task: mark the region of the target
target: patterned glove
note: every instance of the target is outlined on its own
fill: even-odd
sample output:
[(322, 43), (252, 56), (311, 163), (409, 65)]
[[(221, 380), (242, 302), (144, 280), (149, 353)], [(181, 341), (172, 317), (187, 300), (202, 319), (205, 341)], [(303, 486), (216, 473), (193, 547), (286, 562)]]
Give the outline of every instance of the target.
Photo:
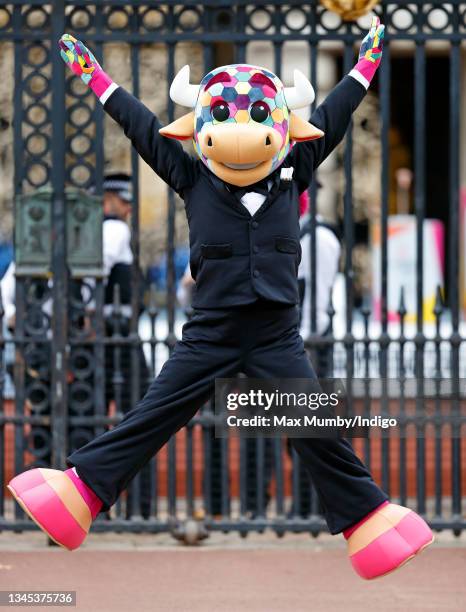
[(350, 73), (356, 79), (368, 88), (380, 64), (382, 57), (383, 45), (385, 30), (385, 26), (381, 25), (378, 17), (373, 17), (371, 27), (368, 33), (362, 42), (359, 54), (359, 61)]
[(93, 54), (81, 41), (79, 41), (69, 34), (64, 34), (59, 41), (60, 52), (63, 59), (73, 72), (82, 79), (84, 83), (90, 87), (100, 100), (102, 104), (117, 87), (110, 77), (104, 72)]

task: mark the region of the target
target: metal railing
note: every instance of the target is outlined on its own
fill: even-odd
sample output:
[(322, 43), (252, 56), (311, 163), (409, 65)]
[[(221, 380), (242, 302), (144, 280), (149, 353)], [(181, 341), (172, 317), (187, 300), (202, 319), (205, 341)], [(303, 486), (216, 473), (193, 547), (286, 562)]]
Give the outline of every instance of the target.
[[(13, 48), (14, 76), (13, 106), (14, 196), (48, 185), (53, 189), (52, 208), (53, 234), (51, 268), (53, 283), (31, 277), (17, 277), (16, 322), (13, 337), (0, 336), (0, 365), (4, 365), (6, 344), (14, 347), (14, 399), (0, 399), (0, 529), (28, 529), (34, 527), (4, 493), (7, 478), (33, 465), (64, 466), (67, 454), (118, 421), (127, 407), (135, 405), (145, 386), (139, 351), (142, 344), (153, 376), (174, 345), (182, 318), (175, 299), (176, 196), (168, 191), (167, 228), (167, 285), (163, 306), (151, 290), (142, 325), (138, 302), (142, 280), (138, 267), (141, 231), (138, 207), (134, 207), (131, 224), (134, 264), (132, 317), (124, 322), (119, 311), (119, 294), (115, 294), (114, 323), (110, 332), (103, 317), (104, 285), (100, 277), (88, 288), (95, 306), (90, 316), (85, 298), (76, 298), (66, 264), (65, 215), (65, 186), (85, 189), (94, 184), (101, 195), (105, 159), (103, 111), (91, 95), (80, 89), (66, 74), (55, 43), (63, 32), (71, 31), (87, 42), (100, 59), (114, 42), (129, 48), (131, 88), (136, 97), (141, 95), (140, 55), (143, 47), (163, 48), (165, 60), (165, 119), (172, 120), (175, 112), (167, 90), (174, 76), (178, 45), (188, 43), (199, 49), (204, 74), (216, 64), (220, 44), (231, 50), (232, 61), (245, 62), (249, 45), (258, 40), (270, 46), (270, 67), (280, 75), (287, 42), (301, 42), (309, 54), (311, 82), (318, 83), (319, 57), (325, 42), (341, 60), (344, 74), (354, 65), (355, 48), (367, 29), (358, 23), (342, 23), (317, 2), (205, 2), (193, 5), (186, 2), (58, 1), (49, 4), (32, 0), (0, 2), (0, 52)], [(354, 444), (374, 472), (375, 478), (396, 499), (416, 507), (437, 529), (452, 529), (456, 534), (464, 529), (464, 424), (451, 429), (444, 410), (459, 414), (463, 409), (464, 340), (460, 317), (460, 120), (461, 44), (466, 38), (466, 2), (381, 2), (376, 11), (387, 26), (386, 46), (378, 80), (381, 127), (380, 205), (381, 255), (380, 320), (375, 326), (370, 308), (354, 306), (353, 138), (350, 130), (345, 141), (343, 168), (345, 179), (343, 219), (345, 253), (344, 268), (346, 306), (342, 325), (333, 327), (324, 339), (313, 333), (305, 340), (311, 353), (324, 344), (332, 348), (333, 375), (343, 379), (351, 391), (353, 379), (381, 379), (380, 389), (372, 398), (354, 396), (354, 401), (368, 402), (366, 408), (387, 413), (394, 408), (388, 380), (400, 380), (396, 410), (413, 410), (422, 416), (425, 381), (451, 379), (453, 386), (447, 409), (440, 393), (432, 419), (417, 420), (416, 430), (406, 437), (358, 440)], [(202, 537), (209, 529), (246, 532), (270, 527), (278, 533), (306, 531), (315, 535), (326, 529), (315, 495), (295, 456), (289, 454), (284, 441), (215, 440), (212, 412), (208, 405), (152, 460), (146, 474), (139, 476), (109, 515), (96, 521), (95, 530), (170, 531), (189, 540)], [(393, 117), (393, 47), (398, 40), (412, 46), (414, 99), (405, 101), (412, 123), (415, 216), (416, 220), (416, 317), (412, 329), (406, 322), (406, 308), (400, 295), (399, 320), (394, 332), (388, 318), (388, 228), (390, 185), (390, 128)], [(428, 197), (426, 112), (428, 89), (426, 64), (430, 42), (444, 44), (449, 86), (446, 97), (449, 172), (445, 200), (448, 211), (447, 293), (437, 295), (433, 333), (429, 335), (423, 313), (423, 225)], [(314, 306), (316, 293), (316, 207), (311, 212), (311, 293)], [(130, 151), (135, 201), (140, 193), (139, 161), (134, 150)], [(130, 385), (126, 384), (122, 363), (126, 358), (130, 363)], [(406, 380), (414, 380), (414, 393), (403, 393)], [(111, 373), (106, 365), (108, 350), (113, 356)], [(441, 435), (425, 436), (432, 424)], [(42, 307), (50, 297), (53, 315)], [(1, 366), (0, 391), (5, 387), (5, 375)], [(317, 202), (317, 187), (311, 187), (311, 200)], [(310, 326), (316, 329), (315, 307)]]

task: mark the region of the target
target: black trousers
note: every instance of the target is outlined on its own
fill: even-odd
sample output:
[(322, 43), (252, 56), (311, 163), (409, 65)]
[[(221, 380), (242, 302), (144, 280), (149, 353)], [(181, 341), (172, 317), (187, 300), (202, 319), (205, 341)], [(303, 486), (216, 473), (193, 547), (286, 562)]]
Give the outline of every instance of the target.
[[(293, 499), (293, 504), (291, 510), (291, 514), (297, 514), (303, 518), (309, 515), (311, 511), (310, 481), (308, 472), (300, 461), (297, 473), (299, 492), (299, 500)], [(319, 379), (330, 379), (333, 375), (333, 366), (332, 359), (333, 347), (330, 345), (323, 345), (310, 352), (310, 357), (316, 373)], [(291, 443), (287, 439), (287, 449), (293, 459)], [(330, 326), (322, 335), (323, 338), (328, 337), (331, 333)]]
[[(134, 358), (133, 348), (127, 344), (122, 344), (119, 348), (119, 359), (117, 359), (116, 346), (105, 346), (105, 401), (108, 408), (111, 401), (118, 399), (116, 409), (124, 414), (128, 413), (132, 407), (132, 362)], [(150, 514), (153, 477), (150, 464), (146, 464), (140, 471), (139, 494), (134, 505), (132, 488), (129, 482), (126, 501), (126, 518), (130, 519), (133, 514), (133, 510), (141, 514), (142, 518), (149, 518)], [(139, 362), (139, 397), (143, 396), (149, 387), (150, 375), (142, 346), (138, 346), (136, 357)], [(113, 319), (110, 317), (105, 320), (105, 330), (106, 336), (111, 337), (118, 331), (121, 336), (128, 337), (130, 330), (130, 320), (124, 317), (120, 318), (117, 328)], [(118, 372), (121, 382), (117, 393), (113, 375)]]
[[(72, 454), (68, 459), (68, 465), (76, 467), (78, 474), (93, 490), (104, 503), (103, 510), (108, 509), (134, 476), (167, 441), (172, 435), (189, 422), (201, 405), (213, 394), (215, 379), (233, 376), (240, 371), (253, 378), (303, 378), (315, 376), (304, 349), (303, 341), (298, 332), (298, 309), (294, 307), (283, 307), (264, 302), (258, 302), (252, 306), (223, 309), (196, 310), (193, 319), (184, 325), (182, 338), (143, 398), (124, 418), (120, 424)], [(293, 438), (291, 442), (299, 454), (313, 481), (331, 533), (338, 533), (358, 521), (388, 498), (374, 482), (369, 472), (357, 457), (348, 441), (341, 439)]]

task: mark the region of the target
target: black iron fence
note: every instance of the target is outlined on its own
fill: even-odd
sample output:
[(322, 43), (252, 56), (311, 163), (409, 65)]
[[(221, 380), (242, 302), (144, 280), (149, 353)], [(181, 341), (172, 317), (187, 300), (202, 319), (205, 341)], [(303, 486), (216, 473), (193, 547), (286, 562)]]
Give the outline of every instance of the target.
[[(344, 74), (354, 65), (356, 47), (368, 28), (359, 22), (344, 23), (314, 0), (307, 2), (205, 2), (193, 5), (186, 2), (62, 1), (48, 2), (0, 2), (0, 54), (10, 53), (15, 88), (9, 93), (14, 117), (9, 129), (13, 131), (13, 199), (46, 186), (51, 189), (50, 269), (16, 276), (16, 312), (13, 334), (0, 336), (0, 366), (13, 351), (10, 370), (15, 397), (0, 399), (0, 529), (30, 529), (32, 525), (5, 494), (6, 479), (32, 465), (64, 466), (67, 454), (118, 421), (122, 413), (137, 402), (147, 382), (139, 348), (143, 347), (151, 378), (175, 344), (182, 316), (175, 300), (176, 196), (169, 191), (166, 219), (167, 278), (163, 302), (152, 287), (147, 293), (145, 314), (140, 318), (140, 213), (135, 206), (131, 222), (134, 263), (131, 316), (126, 316), (115, 292), (111, 326), (104, 314), (104, 278), (91, 273), (71, 274), (67, 261), (67, 187), (86, 189), (95, 184), (97, 196), (101, 195), (105, 161), (111, 153), (104, 147), (104, 113), (91, 94), (66, 73), (55, 43), (63, 32), (71, 32), (89, 44), (98, 58), (109, 58), (116, 44), (128, 51), (126, 69), (134, 95), (141, 96), (141, 50), (162, 51), (162, 61), (152, 67), (165, 87), (159, 102), (164, 120), (173, 120), (174, 108), (168, 94), (180, 46), (189, 45), (203, 75), (221, 60), (246, 62), (251, 44), (264, 43), (269, 65), (280, 76), (289, 44), (301, 43), (301, 52), (308, 55), (310, 81), (319, 83), (320, 57), (325, 53)], [(352, 132), (346, 138), (343, 154), (344, 316), (324, 337), (317, 335), (315, 308), (311, 312), (311, 334), (306, 340), (311, 353), (327, 345), (331, 350), (331, 374), (345, 380), (354, 402), (364, 402), (366, 410), (417, 414), (414, 428), (397, 437), (356, 441), (356, 446), (384, 488), (400, 502), (413, 505), (438, 529), (465, 529), (463, 490), (465, 483), (462, 420), (452, 426), (448, 415), (460, 415), (464, 407), (464, 339), (461, 328), (460, 293), (460, 121), (462, 65), (462, 44), (466, 37), (466, 2), (381, 2), (376, 11), (387, 26), (386, 46), (377, 84), (380, 125), (380, 203), (379, 320), (366, 300), (355, 297), (353, 252), (357, 239), (353, 211), (354, 169)], [(316, 534), (325, 529), (316, 498), (300, 468), (298, 456), (290, 456), (283, 441), (215, 440), (211, 408), (207, 405), (150, 464), (108, 516), (96, 521), (96, 530), (171, 531), (193, 540), (210, 530), (252, 531), (272, 527), (276, 532), (307, 531)], [(402, 290), (394, 333), (389, 310), (389, 221), (393, 156), (391, 137), (396, 113), (406, 118), (398, 123), (412, 156), (416, 254), (414, 323), (410, 321)], [(447, 264), (444, 287), (432, 304), (433, 324), (426, 323), (423, 220), (439, 210), (446, 226)], [(432, 128), (427, 121), (432, 94), (427, 65), (433, 53), (443, 58), (443, 114)], [(447, 161), (441, 202), (431, 195), (431, 129), (443, 131), (445, 148), (436, 152), (439, 167)], [(316, 206), (311, 207), (311, 303), (316, 300)], [(136, 153), (131, 151), (131, 165), (136, 202), (141, 189), (140, 168)], [(423, 408), (425, 385), (434, 382), (434, 408), (429, 417)], [(352, 393), (354, 379), (362, 379), (368, 392), (373, 379), (381, 381), (376, 393)], [(399, 56), (409, 67), (409, 80), (400, 84)], [(447, 406), (439, 386), (445, 378), (451, 381)], [(1, 367), (0, 390), (5, 391), (5, 367)], [(310, 198), (314, 204), (321, 197), (313, 185)], [(40, 256), (40, 239), (28, 246)], [(328, 307), (331, 321), (340, 304)], [(398, 381), (396, 394), (390, 380)]]

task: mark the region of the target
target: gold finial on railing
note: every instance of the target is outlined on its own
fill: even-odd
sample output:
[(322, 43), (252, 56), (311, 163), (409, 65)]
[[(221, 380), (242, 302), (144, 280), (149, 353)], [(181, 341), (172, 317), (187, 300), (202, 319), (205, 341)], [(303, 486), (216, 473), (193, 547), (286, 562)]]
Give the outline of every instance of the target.
[(378, 0), (320, 0), (322, 5), (329, 10), (338, 14), (345, 21), (353, 21), (367, 13), (380, 1)]

